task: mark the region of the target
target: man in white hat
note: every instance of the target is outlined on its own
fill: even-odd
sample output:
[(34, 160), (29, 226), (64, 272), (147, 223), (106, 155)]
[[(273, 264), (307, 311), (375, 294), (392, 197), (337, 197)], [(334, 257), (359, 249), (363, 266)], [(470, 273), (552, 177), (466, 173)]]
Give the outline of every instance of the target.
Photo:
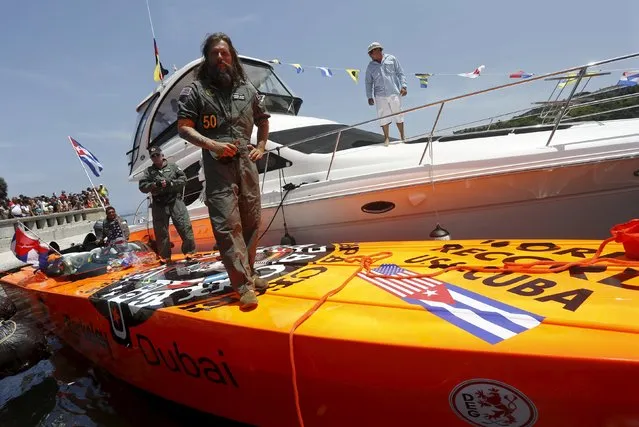
[[(397, 58), (392, 55), (383, 53), (383, 46), (377, 42), (373, 42), (368, 47), (368, 53), (371, 59), (366, 71), (365, 83), (366, 97), (367, 95), (369, 105), (377, 104), (377, 110), (378, 118), (402, 111), (401, 110), (401, 97), (407, 94), (406, 78), (402, 68)], [(405, 139), (403, 116), (401, 113), (393, 117), (379, 120), (384, 133), (385, 141), (385, 146), (389, 146), (389, 125), (393, 119), (396, 123), (402, 143)]]

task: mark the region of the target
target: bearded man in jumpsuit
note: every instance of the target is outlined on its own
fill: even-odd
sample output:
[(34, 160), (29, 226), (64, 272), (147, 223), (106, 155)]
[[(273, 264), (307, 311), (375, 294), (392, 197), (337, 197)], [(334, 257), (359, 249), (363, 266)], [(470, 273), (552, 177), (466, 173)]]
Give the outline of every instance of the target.
[[(268, 286), (267, 282), (256, 275), (254, 269), (261, 212), (261, 203), (258, 172), (255, 162), (263, 157), (269, 130), (269, 116), (263, 104), (262, 98), (248, 80), (229, 37), (223, 33), (216, 33), (207, 37), (202, 45), (203, 61), (196, 72), (196, 80), (181, 90), (178, 105), (178, 130), (181, 138), (203, 149), (202, 164), (206, 181), (205, 190), (206, 202), (215, 239), (232, 286), (240, 297), (240, 309), (249, 310), (256, 308), (258, 303), (255, 291), (264, 291)], [(257, 147), (250, 145), (253, 126), (257, 126)]]

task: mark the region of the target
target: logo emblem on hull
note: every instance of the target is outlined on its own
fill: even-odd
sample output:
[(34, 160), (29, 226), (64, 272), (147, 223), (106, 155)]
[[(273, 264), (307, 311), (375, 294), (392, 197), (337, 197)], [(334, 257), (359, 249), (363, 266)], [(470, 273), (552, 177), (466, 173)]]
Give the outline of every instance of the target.
[(537, 419), (537, 409), (529, 398), (520, 391), (511, 386), (497, 381), (485, 379), (472, 379), (464, 382), (456, 386), (449, 395), (449, 403), (454, 412), (463, 420), (475, 426), (531, 427)]

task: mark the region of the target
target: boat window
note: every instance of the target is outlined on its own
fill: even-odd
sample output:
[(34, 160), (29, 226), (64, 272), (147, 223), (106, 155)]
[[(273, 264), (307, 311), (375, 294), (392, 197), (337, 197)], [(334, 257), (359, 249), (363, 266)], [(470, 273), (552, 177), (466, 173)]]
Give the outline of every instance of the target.
[[(265, 170), (268, 172), (279, 169), (292, 166), (292, 162), (277, 154), (273, 152), (269, 152), (264, 155), (261, 159), (256, 162), (256, 165), (258, 169), (258, 173), (261, 174), (265, 172)], [(266, 163), (268, 159), (268, 168)]]
[(290, 96), (291, 94), (271, 69), (266, 66), (244, 62), (243, 65), (248, 78), (258, 91), (265, 94), (269, 94)]
[[(348, 126), (341, 124), (327, 124), (298, 128), (294, 128), (281, 131), (272, 132), (268, 135), (270, 140), (283, 145), (287, 146), (298, 141), (328, 132), (345, 128)], [(349, 129), (342, 132), (339, 143), (338, 150), (339, 151), (376, 144), (381, 144), (385, 141), (383, 135), (372, 132), (359, 129)], [(319, 153), (332, 153), (334, 149), (338, 133), (317, 138), (289, 147), (306, 154)], [(394, 141), (398, 139), (394, 138), (390, 139)]]
[(266, 108), (269, 113), (275, 113), (296, 115), (301, 105), (301, 99), (294, 97), (291, 92), (277, 76), (271, 67), (263, 64), (251, 62), (248, 60), (243, 60), (243, 66), (249, 80), (261, 94), (265, 95), (265, 104)]
[(178, 129), (173, 125), (177, 122), (178, 102), (179, 95), (182, 89), (192, 83), (197, 67), (194, 67), (177, 81), (173, 87), (171, 87), (167, 94), (162, 100), (153, 118), (150, 134), (150, 146), (159, 145), (171, 138), (162, 138), (158, 139), (162, 134), (166, 132), (173, 135), (174, 131), (170, 130), (174, 128), (176, 134)]
[(139, 149), (141, 142), (141, 138), (144, 128), (149, 116), (149, 114), (152, 109), (152, 107), (157, 99), (157, 95), (150, 98), (143, 104), (138, 108), (138, 115), (136, 119), (136, 132), (133, 141), (133, 148), (126, 154), (130, 154), (129, 163), (132, 171), (134, 165), (138, 158), (139, 153)]

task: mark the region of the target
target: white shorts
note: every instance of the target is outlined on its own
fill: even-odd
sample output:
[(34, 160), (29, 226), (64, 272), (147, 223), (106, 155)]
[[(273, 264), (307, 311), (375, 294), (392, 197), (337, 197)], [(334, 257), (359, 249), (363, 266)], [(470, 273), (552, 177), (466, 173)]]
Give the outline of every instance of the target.
[[(390, 114), (397, 113), (401, 111), (401, 100), (399, 95), (393, 95), (386, 97), (375, 97), (375, 102), (377, 107), (377, 111), (378, 117), (382, 117)], [(403, 123), (403, 113), (396, 116), (383, 119), (380, 120), (380, 126), (384, 126), (390, 124), (393, 119), (397, 123)]]

